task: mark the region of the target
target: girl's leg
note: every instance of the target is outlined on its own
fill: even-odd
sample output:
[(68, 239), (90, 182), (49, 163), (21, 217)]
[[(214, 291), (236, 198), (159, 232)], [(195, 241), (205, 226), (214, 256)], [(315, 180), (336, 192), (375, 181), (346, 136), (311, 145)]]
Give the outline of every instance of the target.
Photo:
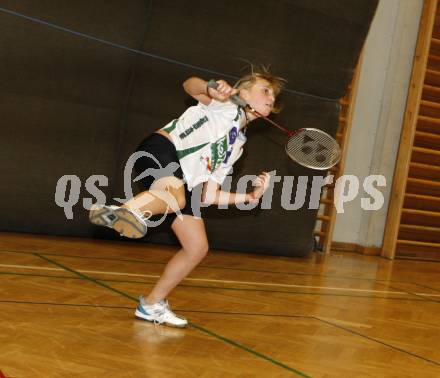
[(185, 190), (183, 181), (175, 177), (170, 177), (164, 177), (155, 181), (151, 186), (149, 190), (142, 192), (132, 199), (128, 201), (121, 207), (113, 206), (92, 206), (89, 216), (90, 221), (95, 224), (112, 228), (122, 236), (133, 238), (140, 238), (146, 235), (147, 229), (144, 214), (148, 217), (152, 215), (176, 212), (186, 206)]
[(121, 207), (124, 208), (142, 213), (146, 213), (154, 215), (176, 212), (176, 210), (181, 209), (185, 207), (185, 190), (183, 181), (175, 177), (164, 177), (155, 181), (149, 190), (141, 192), (132, 199), (128, 201)]
[(180, 283), (207, 254), (209, 247), (205, 228), (204, 221), (189, 215), (183, 215), (182, 219), (176, 218), (172, 225), (172, 229), (181, 243), (182, 249), (178, 251), (168, 263), (162, 275), (151, 292), (146, 298), (147, 303), (152, 304), (160, 301), (166, 297), (176, 285)]

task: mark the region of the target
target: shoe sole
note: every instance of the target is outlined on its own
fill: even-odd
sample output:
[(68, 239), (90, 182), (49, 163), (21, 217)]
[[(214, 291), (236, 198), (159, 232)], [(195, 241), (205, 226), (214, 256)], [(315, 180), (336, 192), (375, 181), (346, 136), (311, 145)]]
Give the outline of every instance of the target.
[(110, 222), (106, 219), (106, 215), (113, 214), (114, 214), (114, 210), (107, 208), (109, 207), (101, 207), (94, 205), (90, 210), (89, 214), (89, 218), (90, 222), (94, 224), (99, 226), (103, 226), (112, 228), (112, 223)]
[[(154, 323), (154, 319), (147, 316), (136, 310), (135, 314), (135, 318), (139, 320), (146, 321)], [(165, 322), (159, 324), (164, 325), (175, 328), (186, 328), (188, 325), (188, 323), (183, 325), (176, 325), (171, 323)]]
[(132, 212), (128, 210), (123, 208), (119, 208), (113, 212), (117, 215), (117, 220), (113, 223), (112, 228), (122, 236), (135, 239), (141, 238), (145, 236), (147, 232), (147, 228), (145, 224), (138, 219)]
[[(133, 213), (128, 210), (123, 208), (119, 208), (115, 210), (112, 210), (107, 207), (92, 207), (89, 214), (89, 218), (90, 222), (96, 225), (112, 228), (122, 236), (135, 239), (141, 238), (145, 236), (147, 232), (147, 228)], [(117, 217), (113, 222), (109, 222), (106, 218), (109, 214), (113, 214)]]

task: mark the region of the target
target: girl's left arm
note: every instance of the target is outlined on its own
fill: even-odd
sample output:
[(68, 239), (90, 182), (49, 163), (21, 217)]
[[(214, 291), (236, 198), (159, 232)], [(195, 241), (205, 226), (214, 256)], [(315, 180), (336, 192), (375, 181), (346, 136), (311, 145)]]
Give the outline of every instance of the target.
[(235, 193), (222, 191), (219, 184), (212, 180), (205, 181), (202, 192), (202, 201), (204, 205), (224, 205), (246, 203), (257, 203), (269, 186), (270, 180), (270, 175), (263, 171), (254, 182), (255, 189), (249, 193)]

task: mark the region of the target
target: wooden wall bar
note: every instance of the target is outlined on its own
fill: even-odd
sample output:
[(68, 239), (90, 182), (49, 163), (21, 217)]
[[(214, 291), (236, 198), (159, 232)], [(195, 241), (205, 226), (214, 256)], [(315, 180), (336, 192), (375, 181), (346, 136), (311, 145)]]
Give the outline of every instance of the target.
[(420, 26), (409, 91), (392, 189), (382, 250), (382, 256), (392, 259), (396, 257), (440, 259), (440, 15), (437, 0), (425, 0)]
[[(339, 126), (336, 137), (342, 151), (342, 157), (340, 162), (330, 170), (329, 175), (334, 175), (333, 183), (344, 173), (346, 157), (348, 148), (354, 108), (356, 97), (363, 54), (361, 54), (351, 83), (347, 90), (346, 94), (340, 101), (341, 110), (339, 120)], [(332, 247), (332, 239), (336, 218), (336, 213), (334, 205), (334, 184), (325, 186), (320, 203), (320, 213), (317, 218), (317, 222), (315, 232), (315, 236), (317, 236), (319, 241), (319, 246), (325, 253), (329, 253)]]

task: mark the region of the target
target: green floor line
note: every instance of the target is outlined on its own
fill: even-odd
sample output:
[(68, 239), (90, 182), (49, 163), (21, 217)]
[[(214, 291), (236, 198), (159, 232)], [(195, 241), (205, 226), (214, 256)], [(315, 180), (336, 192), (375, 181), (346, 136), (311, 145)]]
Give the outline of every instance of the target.
[(191, 325), (195, 328), (209, 335), (219, 339), (229, 344), (239, 348), (248, 352), (256, 356), (266, 360), (285, 369), (297, 374), (302, 377), (311, 378), (311, 377), (303, 373), (302, 372), (284, 364), (265, 355), (234, 341), (217, 334), (202, 327), (193, 323)]
[(4, 300), (0, 300), (0, 303), (13, 304), (21, 304), (44, 305), (58, 306), (73, 307), (86, 307), (97, 308), (120, 309), (125, 309), (133, 311), (133, 307), (124, 306), (104, 305), (83, 304), (79, 304), (75, 303), (74, 304), (68, 303), (43, 302), (29, 301), (24, 301)]
[(405, 292), (407, 294), (424, 300), (425, 301), (429, 302), (440, 303), (440, 301), (430, 298), (426, 296), (422, 295), (412, 292), (403, 289), (399, 289), (395, 287), (390, 285), (386, 285), (382, 283), (378, 283), (378, 284), (387, 287), (385, 288), (390, 288), (394, 290), (401, 291)]
[[(418, 355), (369, 336), (365, 335), (327, 320), (322, 319), (319, 317), (308, 315), (298, 315), (276, 314), (249, 313), (212, 311), (192, 310), (177, 309), (181, 312), (198, 313), (219, 315), (248, 316), (273, 317), (292, 318), (298, 318), (309, 319), (317, 321), (339, 329), (382, 345), (425, 361), (440, 366), (440, 363), (437, 362)], [(106, 308), (111, 309), (118, 309), (133, 310), (133, 307), (124, 306), (81, 304), (58, 303), (48, 302), (22, 301), (0, 300), (0, 303), (27, 304), (46, 305), (76, 307)], [(199, 327), (200, 330), (210, 332), (202, 327), (195, 325), (193, 322), (191, 325), (195, 328)], [(429, 325), (433, 327), (437, 325)], [(236, 343), (238, 345), (242, 345), (237, 343)]]
[[(373, 279), (369, 278), (351, 277), (341, 276), (325, 275), (314, 273), (287, 272), (267, 270), (253, 269), (213, 266), (201, 264), (196, 267), (207, 269), (229, 270), (236, 271), (259, 273), (266, 273), (284, 275), (304, 276), (308, 276), (328, 278), (339, 279), (355, 280), (379, 282), (408, 283), (403, 281), (383, 280)], [(128, 262), (159, 265), (164, 265), (167, 264), (163, 262), (147, 261), (132, 259), (123, 259), (108, 257), (78, 256), (80, 255), (67, 255), (55, 253), (22, 251), (16, 250), (0, 250), (0, 252), (9, 253), (31, 254), (40, 253), (49, 256), (55, 256), (71, 258), (88, 259)]]
[(440, 363), (436, 361), (431, 360), (422, 356), (418, 355), (401, 348), (392, 345), (382, 341), (374, 338), (355, 331), (349, 328), (344, 327), (338, 324), (333, 323), (327, 320), (322, 319), (318, 317), (313, 316), (315, 319), (322, 322), (343, 330), (350, 333), (369, 340), (378, 343), (395, 350), (409, 355), (416, 358), (420, 359), (424, 361), (435, 365), (440, 366)]
[(83, 274), (64, 265), (57, 262), (37, 253), (34, 253), (34, 255), (44, 260), (65, 270), (77, 275), (82, 278), (86, 280), (90, 281), (96, 284), (114, 292), (132, 300), (137, 302), (138, 300), (137, 298), (123, 292), (101, 282), (93, 278)]
[(440, 293), (440, 289), (435, 288), (422, 284), (420, 284), (412, 282), (411, 283), (417, 286), (432, 290), (436, 292)]
[[(194, 323), (190, 323), (191, 327), (192, 327), (223, 341), (224, 342), (237, 347), (247, 352), (255, 355), (263, 359), (303, 377), (309, 377), (309, 376), (293, 368), (288, 366), (265, 355), (251, 349), (245, 346), (234, 341), (224, 337), (216, 334)], [(121, 295), (138, 303), (138, 299), (130, 295), (105, 284), (72, 269), (46, 257), (38, 253), (34, 253), (34, 255), (52, 264), (62, 268), (81, 277), (105, 288)]]
[[(414, 294), (417, 298), (388, 297), (372, 296), (365, 295), (343, 294), (322, 293), (310, 292), (299, 292), (276, 290), (264, 289), (242, 288), (227, 287), (213, 286), (199, 285), (179, 284), (178, 287), (201, 288), (220, 290), (240, 291), (261, 292), (266, 292), (299, 295), (331, 296), (334, 297), (351, 297), (355, 298), (378, 299), (394, 300), (413, 301), (426, 301), (423, 296)], [(51, 278), (80, 279), (79, 277), (49, 275), (25, 273), (7, 272), (0, 272), (0, 274), (7, 275), (32, 276), (38, 277)], [(130, 283), (137, 284), (151, 285), (154, 283), (142, 281), (135, 281), (111, 279), (103, 279), (95, 278), (97, 281), (104, 282)], [(409, 291), (404, 294), (411, 295)]]
[[(278, 314), (257, 313), (239, 312), (210, 311), (204, 310), (191, 310), (178, 308), (176, 311), (188, 313), (196, 313), (231, 316), (251, 316), (268, 317), (272, 318), (276, 317), (283, 318), (298, 318), (309, 319), (325, 323), (337, 327), (338, 325), (327, 320), (322, 319), (313, 315)], [(124, 309), (133, 311), (133, 307), (124, 306), (106, 305), (87, 304), (75, 303), (66, 303), (46, 302), (28, 301), (6, 300), (0, 300), (0, 304), (2, 303), (42, 305), (64, 306), (71, 307), (87, 307), (96, 308), (119, 309)], [(422, 324), (431, 327), (438, 328), (439, 326), (435, 324), (424, 323)], [(353, 333), (356, 333), (347, 328), (343, 330)], [(373, 342), (378, 340), (370, 338)], [(358, 336), (369, 337), (361, 334)], [(384, 343), (379, 341), (377, 342)]]
[(77, 280), (82, 278), (75, 276), (65, 276), (49, 275), (45, 274), (29, 273), (8, 272), (6, 272), (0, 271), (0, 275), (8, 275), (23, 276), (36, 277), (49, 278), (68, 279), (72, 279)]
[[(73, 303), (42, 302), (32, 301), (3, 300), (0, 300), (0, 303), (13, 304), (21, 304), (44, 305), (60, 306), (73, 307), (86, 307), (97, 308), (120, 309), (125, 309), (133, 311), (133, 307), (124, 306), (104, 305)], [(192, 310), (179, 309), (175, 311), (190, 313), (198, 313), (218, 315), (249, 316), (271, 317), (294, 318), (302, 318), (316, 320), (313, 316), (305, 315), (270, 314), (258, 313), (227, 312), (221, 311)]]
[[(354, 298), (377, 299), (393, 300), (412, 301), (425, 301), (423, 297), (419, 298), (390, 297), (372, 296), (365, 295), (345, 294), (322, 293), (312, 292), (298, 292), (277, 290), (263, 289), (243, 288), (229, 287), (213, 286), (201, 285), (179, 284), (177, 288), (181, 287), (196, 288), (220, 290), (233, 291), (279, 293), (283, 294), (298, 295), (330, 296), (331, 297), (350, 297)], [(83, 279), (83, 278), (71, 276), (60, 276), (28, 273), (6, 272), (0, 272), (0, 275), (12, 275), (36, 277), (67, 279)], [(98, 281), (103, 282), (127, 283), (134, 284), (152, 285), (155, 284), (151, 282), (109, 279), (104, 279), (94, 278)]]

